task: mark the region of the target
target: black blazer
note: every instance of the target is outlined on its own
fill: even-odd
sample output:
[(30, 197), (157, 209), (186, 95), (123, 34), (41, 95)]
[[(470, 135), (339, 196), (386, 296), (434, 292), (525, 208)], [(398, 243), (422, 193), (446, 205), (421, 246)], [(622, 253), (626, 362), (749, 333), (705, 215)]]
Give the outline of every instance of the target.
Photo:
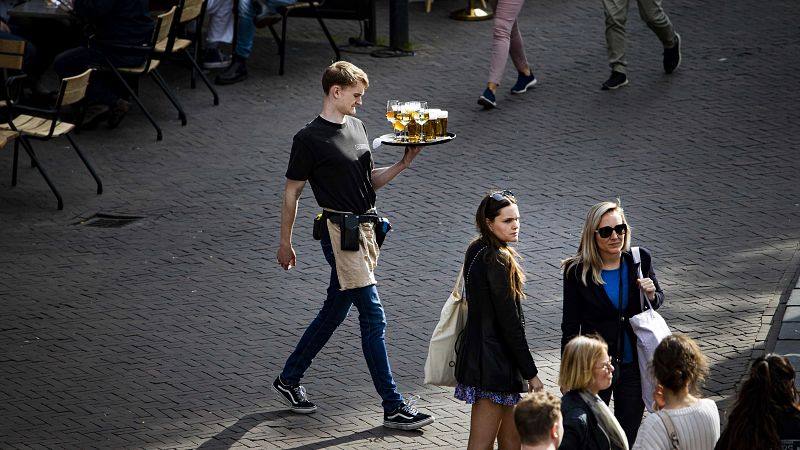
[[(582, 264), (575, 264), (566, 268), (564, 273), (563, 292), (562, 332), (561, 351), (571, 338), (579, 334), (597, 333), (607, 342), (609, 357), (621, 357), (621, 349), (617, 349), (618, 335), (620, 330), (618, 312), (606, 293), (603, 286), (595, 283), (591, 277), (591, 270), (587, 275), (588, 286), (584, 286), (580, 278)], [(639, 289), (636, 281), (639, 264), (634, 264), (632, 254), (628, 251), (621, 254), (628, 267), (628, 304), (623, 313), (623, 329), (628, 335), (631, 342), (635, 344), (636, 338), (628, 319), (642, 311), (640, 304)], [(664, 294), (656, 278), (649, 251), (640, 247), (641, 264), (643, 276), (651, 278), (656, 288), (656, 298), (651, 303), (654, 309), (658, 309), (664, 301)], [(636, 346), (633, 344), (634, 361), (637, 361)]]
[(599, 426), (598, 422), (591, 409), (580, 396), (578, 391), (568, 391), (561, 399), (561, 411), (563, 419), (564, 434), (558, 450), (610, 450), (610, 440)]
[(489, 251), (485, 243), (480, 240), (472, 244), (466, 252), (464, 270), (468, 317), (457, 351), (455, 374), (457, 381), (462, 384), (496, 392), (511, 393), (527, 391), (527, 380), (536, 376), (538, 372), (528, 347), (523, 323), (524, 317), (519, 299), (515, 298), (509, 284), (507, 267), (498, 260), (498, 253)]

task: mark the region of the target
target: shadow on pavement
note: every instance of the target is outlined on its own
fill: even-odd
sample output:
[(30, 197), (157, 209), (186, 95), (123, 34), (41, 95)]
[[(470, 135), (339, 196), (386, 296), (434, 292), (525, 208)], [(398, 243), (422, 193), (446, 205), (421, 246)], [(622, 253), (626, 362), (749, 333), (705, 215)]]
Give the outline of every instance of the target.
[[(251, 414), (243, 417), (211, 438), (196, 450), (227, 450), (231, 448), (246, 434), (264, 422), (285, 418), (287, 411), (282, 410)], [(351, 434), (337, 437), (314, 443), (293, 447), (287, 450), (307, 450), (322, 449), (358, 441), (366, 441), (380, 443), (385, 436), (399, 435), (409, 437), (416, 437), (422, 435), (422, 431), (405, 431), (389, 429), (381, 426), (376, 427)]]

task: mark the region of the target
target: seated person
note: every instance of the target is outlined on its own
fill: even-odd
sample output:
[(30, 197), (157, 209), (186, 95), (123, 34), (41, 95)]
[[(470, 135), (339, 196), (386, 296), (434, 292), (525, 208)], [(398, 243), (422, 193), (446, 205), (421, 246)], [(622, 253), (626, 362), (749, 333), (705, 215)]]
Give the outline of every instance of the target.
[[(135, 67), (144, 63), (146, 56), (145, 51), (127, 50), (119, 46), (134, 47), (149, 43), (154, 28), (147, 0), (74, 0), (73, 4), (74, 14), (87, 22), (84, 30), (87, 39), (84, 45), (64, 51), (57, 56), (54, 64), (57, 74), (62, 78), (77, 75), (92, 67), (106, 67), (106, 57), (117, 67)], [(119, 95), (124, 91), (109, 72), (94, 72), (91, 77), (86, 95), (88, 101), (91, 105), (84, 118), (84, 126), (95, 126), (104, 119), (108, 119), (109, 128), (117, 126), (127, 112), (129, 103)]]
[(514, 419), (521, 443), (521, 450), (556, 450), (560, 444), (564, 433), (563, 422), (560, 410), (561, 401), (548, 392), (540, 391), (526, 396), (517, 404), (514, 413)]

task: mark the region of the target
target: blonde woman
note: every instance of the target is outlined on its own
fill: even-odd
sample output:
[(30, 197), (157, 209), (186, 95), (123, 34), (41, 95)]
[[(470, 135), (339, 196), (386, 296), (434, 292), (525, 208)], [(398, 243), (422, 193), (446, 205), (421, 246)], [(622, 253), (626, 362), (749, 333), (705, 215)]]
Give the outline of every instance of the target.
[[(618, 202), (598, 202), (589, 211), (585, 220), (577, 253), (562, 263), (564, 279), (563, 288), (562, 349), (575, 335), (597, 333), (607, 342), (612, 362), (615, 366), (613, 386), (600, 391), (599, 395), (607, 405), (614, 394), (615, 416), (624, 429), (630, 447), (635, 441), (644, 410), (634, 332), (628, 319), (641, 312), (640, 292), (644, 293), (653, 308), (659, 308), (665, 299), (655, 275), (650, 253), (643, 247), (640, 252), (641, 262), (636, 264), (630, 251), (631, 230), (621, 206)], [(637, 272), (640, 266), (644, 277), (638, 280)]]
[(455, 371), (457, 382), (455, 397), (472, 405), (468, 450), (490, 450), (498, 442), (500, 450), (520, 449), (520, 439), (514, 423), (514, 405), (520, 401), (520, 392), (543, 391), (543, 385), (537, 375), (538, 371), (528, 348), (521, 305), (525, 277), (517, 260), (517, 252), (508, 244), (519, 241), (520, 218), (516, 199), (511, 192), (504, 190), (484, 195), (476, 213), (476, 224), (479, 234), (466, 251), (464, 266), (466, 297), (469, 306), (467, 322), (460, 343)]
[(559, 449), (566, 450), (595, 450), (628, 449), (626, 437), (620, 425), (608, 407), (598, 395), (600, 391), (608, 389), (612, 382), (614, 369), (608, 354), (608, 346), (598, 335), (576, 336), (564, 348), (560, 367), (559, 384), (564, 394), (561, 400), (561, 408), (564, 425), (564, 436)]

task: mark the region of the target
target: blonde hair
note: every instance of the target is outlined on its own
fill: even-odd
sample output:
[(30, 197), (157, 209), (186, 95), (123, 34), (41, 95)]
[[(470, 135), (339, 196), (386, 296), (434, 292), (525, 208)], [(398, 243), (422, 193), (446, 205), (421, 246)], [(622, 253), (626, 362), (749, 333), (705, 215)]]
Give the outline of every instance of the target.
[(338, 61), (327, 67), (322, 78), (322, 85), (325, 95), (328, 94), (332, 86), (336, 85), (348, 87), (354, 86), (361, 82), (364, 86), (364, 90), (369, 87), (369, 82), (367, 74), (361, 69), (349, 62), (345, 61)]
[(508, 243), (500, 241), (490, 229), (487, 221), (492, 222), (499, 214), (500, 210), (517, 202), (514, 196), (509, 193), (501, 193), (503, 200), (498, 201), (492, 198), (492, 192), (484, 196), (476, 212), (475, 221), (477, 230), (481, 234), (477, 239), (482, 239), (488, 244), (489, 250), (486, 255), (492, 255), (497, 253), (499, 261), (508, 269), (508, 282), (516, 298), (525, 299), (524, 286), (526, 277), (518, 261), (519, 255)]
[(603, 357), (603, 353), (607, 353), (608, 347), (604, 340), (598, 335), (580, 335), (575, 337), (566, 344), (562, 355), (560, 367), (559, 380), (558, 380), (560, 387), (566, 390), (579, 390), (587, 388), (591, 383), (593, 379), (594, 366)]
[(616, 202), (606, 201), (598, 203), (592, 206), (586, 216), (581, 235), (580, 243), (576, 255), (561, 261), (561, 269), (565, 273), (577, 265), (582, 263), (580, 278), (584, 286), (588, 286), (587, 275), (591, 270), (593, 282), (600, 285), (604, 284), (601, 274), (602, 270), (602, 259), (596, 243), (595, 233), (604, 215), (613, 212), (618, 213), (624, 223), (628, 225), (628, 229), (623, 239), (623, 251), (629, 251), (631, 239), (632, 229), (625, 216), (620, 200), (616, 198)]

